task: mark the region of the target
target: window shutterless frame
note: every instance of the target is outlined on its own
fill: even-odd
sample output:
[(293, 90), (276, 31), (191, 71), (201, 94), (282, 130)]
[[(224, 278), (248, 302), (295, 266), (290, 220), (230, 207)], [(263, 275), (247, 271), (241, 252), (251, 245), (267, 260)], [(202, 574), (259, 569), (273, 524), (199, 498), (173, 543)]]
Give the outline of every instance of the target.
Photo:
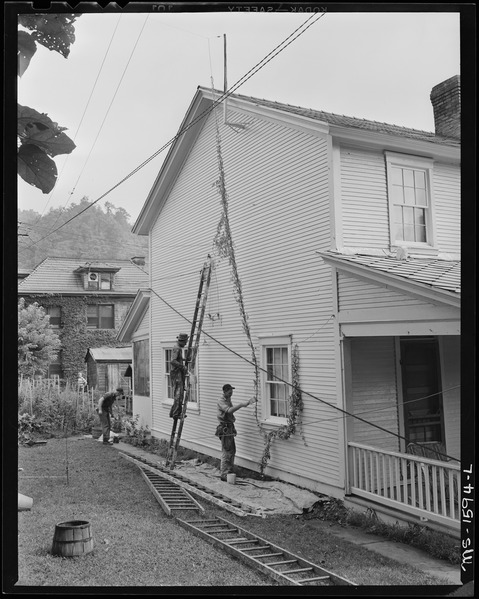
[(263, 404), (263, 412), (265, 416), (265, 420), (272, 423), (282, 424), (287, 420), (289, 405), (289, 398), (291, 394), (291, 340), (290, 336), (282, 336), (280, 337), (266, 337), (260, 338), (261, 352), (261, 366), (262, 370), (261, 385)]
[(434, 237), (433, 182), (433, 160), (428, 158), (390, 152), (385, 152), (389, 214), (390, 242), (391, 249), (403, 247), (433, 248), (435, 243)]

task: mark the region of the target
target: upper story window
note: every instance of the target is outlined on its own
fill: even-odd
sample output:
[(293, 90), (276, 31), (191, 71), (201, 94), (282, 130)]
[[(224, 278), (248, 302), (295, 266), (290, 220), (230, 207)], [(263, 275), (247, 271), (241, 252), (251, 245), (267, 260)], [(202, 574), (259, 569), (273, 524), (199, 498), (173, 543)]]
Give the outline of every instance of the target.
[(289, 337), (283, 337), (279, 338), (265, 338), (261, 340), (262, 351), (261, 355), (263, 375), (263, 382), (262, 387), (264, 402), (264, 412), (266, 420), (286, 419), (288, 415), (289, 403), (289, 398), (291, 394), (291, 346)]
[(89, 272), (87, 275), (87, 282), (89, 290), (111, 290), (113, 287), (113, 279), (114, 273), (108, 272)]
[(94, 304), (87, 306), (87, 329), (114, 329), (114, 304)]
[(392, 246), (434, 246), (432, 192), (432, 180), (433, 160), (424, 158), (386, 152), (390, 223), (390, 241)]
[(50, 317), (49, 321), (52, 328), (61, 328), (61, 310), (60, 306), (49, 306), (45, 308), (46, 314)]

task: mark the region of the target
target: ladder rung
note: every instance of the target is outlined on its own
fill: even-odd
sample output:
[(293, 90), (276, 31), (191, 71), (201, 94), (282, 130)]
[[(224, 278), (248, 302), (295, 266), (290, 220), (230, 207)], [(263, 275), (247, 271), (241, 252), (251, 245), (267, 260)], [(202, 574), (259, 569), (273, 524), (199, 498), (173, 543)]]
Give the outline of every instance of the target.
[(249, 543), (254, 542), (249, 539), (243, 538), (234, 539), (236, 538), (231, 538), (229, 539), (222, 539), (223, 542), (232, 544), (243, 543)]
[(281, 574), (286, 574), (297, 573), (307, 571), (311, 571), (314, 569), (310, 567), (307, 568), (303, 568), (281, 572)]
[(309, 578), (300, 580), (301, 583), (309, 582), (323, 580), (328, 580), (331, 578), (328, 576), (321, 576), (319, 577)]
[(297, 563), (297, 560), (293, 559), (294, 560), (288, 560), (275, 562), (267, 563), (266, 565), (270, 566), (285, 565), (283, 564)]

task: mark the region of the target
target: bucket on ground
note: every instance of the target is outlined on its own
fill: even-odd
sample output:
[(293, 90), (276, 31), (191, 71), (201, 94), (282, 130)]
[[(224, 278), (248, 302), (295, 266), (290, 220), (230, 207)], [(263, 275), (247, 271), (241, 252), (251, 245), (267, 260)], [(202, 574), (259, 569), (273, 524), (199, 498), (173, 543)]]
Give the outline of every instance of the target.
[(98, 439), (102, 434), (102, 427), (100, 426), (94, 426), (92, 429), (92, 435), (93, 439)]
[(232, 473), (228, 474), (227, 475), (227, 482), (230, 484), (235, 484), (236, 480), (236, 474)]
[(26, 511), (31, 510), (33, 503), (33, 499), (20, 493), (18, 493), (18, 511)]
[(90, 522), (81, 520), (63, 522), (56, 525), (53, 541), (52, 550), (52, 554), (64, 557), (77, 557), (85, 555), (93, 551), (93, 539)]

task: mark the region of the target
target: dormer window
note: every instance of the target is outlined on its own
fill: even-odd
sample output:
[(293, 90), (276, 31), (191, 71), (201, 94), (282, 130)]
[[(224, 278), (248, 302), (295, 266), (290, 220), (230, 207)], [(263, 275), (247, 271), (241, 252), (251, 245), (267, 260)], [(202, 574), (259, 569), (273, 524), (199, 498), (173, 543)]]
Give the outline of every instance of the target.
[(107, 272), (99, 272), (101, 273), (94, 272), (90, 272), (87, 277), (88, 289), (93, 290), (111, 290), (113, 281), (113, 273)]
[(114, 282), (115, 274), (121, 269), (105, 263), (88, 263), (76, 269), (75, 272), (80, 274), (83, 279), (83, 286), (85, 290), (92, 291), (109, 291), (114, 289)]

